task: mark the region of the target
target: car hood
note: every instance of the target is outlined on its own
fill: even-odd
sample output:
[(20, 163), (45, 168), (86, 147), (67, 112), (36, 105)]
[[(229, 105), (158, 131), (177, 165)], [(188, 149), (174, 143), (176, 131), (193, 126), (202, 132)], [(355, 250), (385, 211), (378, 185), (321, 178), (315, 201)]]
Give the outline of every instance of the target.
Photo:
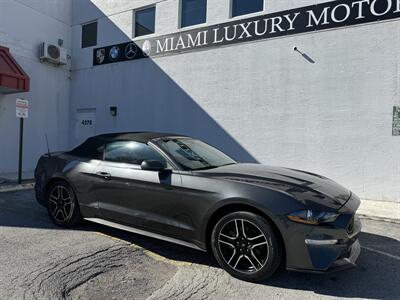
[(266, 186), (289, 193), (301, 201), (306, 198), (327, 206), (326, 198), (327, 196), (332, 207), (339, 208), (345, 204), (351, 196), (351, 192), (334, 181), (323, 176), (304, 171), (279, 167), (268, 166), (259, 164), (234, 164), (204, 171), (209, 176), (223, 177), (224, 179), (238, 181), (261, 186)]

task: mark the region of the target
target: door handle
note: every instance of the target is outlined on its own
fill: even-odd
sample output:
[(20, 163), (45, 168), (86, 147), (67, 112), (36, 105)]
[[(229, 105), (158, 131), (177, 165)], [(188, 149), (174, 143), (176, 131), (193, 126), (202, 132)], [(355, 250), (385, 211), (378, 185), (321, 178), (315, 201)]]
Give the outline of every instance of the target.
[(110, 180), (111, 178), (111, 174), (106, 172), (97, 172), (96, 174), (101, 177), (105, 179), (106, 180)]

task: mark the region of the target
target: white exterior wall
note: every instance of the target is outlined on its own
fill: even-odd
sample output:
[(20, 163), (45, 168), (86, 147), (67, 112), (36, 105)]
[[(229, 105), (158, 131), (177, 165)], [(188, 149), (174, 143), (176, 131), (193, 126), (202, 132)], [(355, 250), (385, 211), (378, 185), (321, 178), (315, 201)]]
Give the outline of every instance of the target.
[[(178, 31), (179, 0), (153, 1), (105, 1), (97, 0), (92, 2), (75, 0), (73, 11), (74, 67), (71, 100), (71, 120), (78, 108), (96, 108), (96, 133), (125, 130), (158, 130), (192, 134), (220, 147), (238, 159), (307, 170), (331, 177), (365, 198), (400, 201), (400, 164), (397, 158), (400, 148), (400, 138), (391, 136), (393, 105), (398, 105), (400, 100), (400, 20), (358, 26), (233, 45), (177, 55), (92, 67), (92, 49), (79, 49), (80, 24), (99, 18), (99, 47), (127, 41), (132, 37), (132, 9), (156, 3), (156, 35)], [(229, 21), (230, 0), (208, 0), (208, 25)], [(265, 8), (267, 13), (319, 3), (324, 1), (287, 1), (269, 0)], [(296, 46), (314, 60), (314, 65), (292, 49)], [(111, 105), (118, 105), (118, 117), (112, 117), (108, 112)], [(81, 142), (75, 139), (71, 130), (71, 144)]]
[(30, 77), (30, 92), (7, 95), (0, 94), (0, 177), (5, 174), (17, 172), (18, 157), (19, 122), (15, 114), (15, 99), (21, 97), (30, 100), (29, 118), (25, 120), (24, 149), (24, 171), (31, 173), (35, 167), (38, 157), (46, 152), (45, 133), (47, 133), (51, 150), (62, 150), (68, 148), (70, 75), (69, 66), (61, 67), (56, 67), (39, 62), (39, 45), (44, 41), (57, 44), (58, 39), (64, 39), (64, 48), (71, 49), (71, 32), (72, 4), (71, 0), (1, 0), (0, 5), (0, 45), (10, 48), (10, 52)]
[[(179, 0), (117, 0), (76, 0), (70, 1), (60, 0), (30, 1), (0, 0), (0, 44), (10, 48), (12, 53), (31, 77), (31, 92), (21, 95), (31, 101), (31, 116), (26, 123), (25, 148), (25, 171), (33, 170), (37, 157), (45, 151), (44, 132), (48, 133), (52, 150), (66, 150), (82, 141), (76, 135), (75, 121), (77, 109), (96, 109), (96, 133), (119, 131), (154, 130), (189, 134), (203, 139), (221, 148), (240, 161), (251, 161), (308, 170), (331, 177), (365, 198), (383, 200), (400, 201), (400, 164), (396, 157), (400, 149), (400, 137), (392, 137), (392, 107), (400, 102), (400, 20), (342, 28), (208, 49), (201, 51), (92, 67), (93, 48), (81, 49), (81, 24), (98, 19), (98, 47), (126, 41), (132, 38), (133, 9), (156, 4), (156, 35), (178, 32)], [(19, 94), (0, 96), (0, 173), (17, 170), (18, 121), (15, 117), (15, 99)], [(72, 50), (72, 71), (70, 84), (68, 67), (58, 68), (39, 63), (37, 59), (37, 47), (41, 41), (57, 42), (58, 37), (64, 39), (64, 47)], [(208, 0), (208, 22), (198, 27), (229, 21), (230, 0)], [(328, 1), (295, 0), (290, 1), (266, 0), (264, 14)], [(315, 61), (314, 65), (292, 49), (295, 45)], [(118, 106), (118, 117), (112, 117), (109, 112), (109, 106)], [(24, 21), (16, 25), (16, 17)]]

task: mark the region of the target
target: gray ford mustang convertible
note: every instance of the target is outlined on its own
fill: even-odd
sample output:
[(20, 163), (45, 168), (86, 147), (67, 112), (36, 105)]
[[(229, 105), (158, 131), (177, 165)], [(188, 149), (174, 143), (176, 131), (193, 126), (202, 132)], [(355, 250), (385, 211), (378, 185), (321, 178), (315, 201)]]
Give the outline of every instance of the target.
[(253, 164), (239, 164), (220, 151), (201, 141), (184, 136), (160, 133), (138, 132), (108, 134), (92, 137), (70, 152), (48, 153), (40, 158), (35, 171), (37, 201), (46, 207), (52, 220), (59, 226), (73, 226), (83, 219), (142, 234), (202, 250), (212, 252), (221, 267), (235, 277), (250, 281), (257, 281), (270, 277), (281, 265), (290, 270), (314, 272), (325, 272), (338, 270), (353, 266), (360, 252), (357, 236), (362, 227), (355, 213), (360, 204), (359, 197), (328, 178), (304, 171)]

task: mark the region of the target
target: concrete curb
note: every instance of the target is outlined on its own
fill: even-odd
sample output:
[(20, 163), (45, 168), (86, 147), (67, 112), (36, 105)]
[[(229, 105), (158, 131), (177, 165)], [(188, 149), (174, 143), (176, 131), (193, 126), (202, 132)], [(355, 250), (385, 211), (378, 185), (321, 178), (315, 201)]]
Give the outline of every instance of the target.
[(6, 184), (0, 185), (0, 193), (7, 192), (12, 192), (26, 190), (33, 189), (34, 187), (34, 182), (29, 182), (27, 183), (23, 183), (19, 185), (17, 184)]
[(373, 200), (362, 200), (359, 210), (357, 211), (360, 216), (366, 218), (384, 220), (392, 222), (400, 223), (400, 202), (379, 201)]

